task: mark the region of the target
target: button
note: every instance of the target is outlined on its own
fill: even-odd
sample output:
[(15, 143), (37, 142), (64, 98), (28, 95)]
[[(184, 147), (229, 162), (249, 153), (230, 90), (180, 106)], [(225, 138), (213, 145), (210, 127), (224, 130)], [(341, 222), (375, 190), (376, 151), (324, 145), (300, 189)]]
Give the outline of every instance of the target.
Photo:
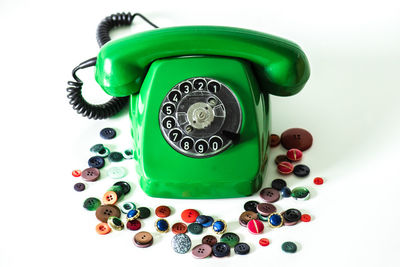
[(207, 218), (207, 222), (203, 223), (202, 226), (205, 227), (209, 227), (214, 223), (214, 219), (210, 216), (206, 216)]
[(295, 253), (297, 250), (297, 246), (294, 242), (288, 241), (286, 242), (284, 242), (281, 247), (284, 252), (291, 253)]
[(184, 82), (179, 85), (179, 89), (181, 92), (181, 93), (185, 94), (189, 93), (192, 89), (192, 84), (190, 82), (186, 81)]
[(201, 224), (194, 222), (196, 223), (192, 223), (188, 225), (188, 231), (193, 234), (196, 234), (197, 235), (202, 233), (203, 231), (203, 226)]
[(209, 219), (208, 216), (203, 215), (199, 215), (196, 219), (196, 223), (203, 224), (207, 223)]
[(133, 239), (133, 244), (134, 242), (135, 246), (143, 248), (151, 246), (153, 242), (153, 236), (148, 232), (143, 231), (136, 234)]
[(208, 145), (207, 141), (206, 141), (202, 139), (201, 139), (196, 142), (195, 147), (196, 152), (201, 154), (205, 153), (208, 149)]
[(182, 149), (185, 149), (183, 150), (187, 151), (193, 148), (194, 144), (194, 142), (192, 138), (188, 137), (184, 137), (181, 141), (180, 145)]
[(137, 220), (135, 219), (139, 218), (140, 214), (140, 210), (136, 209), (134, 209), (130, 210), (127, 214), (127, 216), (126, 216), (128, 221)]
[(273, 188), (279, 191), (283, 189), (287, 184), (284, 180), (280, 179), (276, 179), (272, 181), (271, 186)]
[(133, 149), (127, 149), (125, 150), (124, 150), (122, 154), (123, 154), (124, 159), (128, 159), (127, 160), (135, 158), (134, 157), (134, 153)]
[(249, 221), (247, 225), (248, 230), (253, 234), (260, 234), (262, 233), (264, 229), (264, 225), (261, 220), (256, 219), (252, 219), (254, 220)]
[(107, 175), (113, 179), (120, 179), (126, 176), (127, 172), (125, 168), (123, 167), (112, 167), (107, 170)]
[(110, 150), (106, 147), (104, 147), (104, 149), (97, 153), (96, 154), (96, 155), (101, 157), (104, 158), (108, 157), (110, 153)]
[(178, 142), (180, 141), (182, 137), (182, 132), (178, 129), (176, 128), (172, 130), (169, 133), (169, 139), (174, 142)]
[(285, 211), (282, 215), (284, 219), (288, 222), (295, 222), (297, 223), (301, 218), (301, 212), (297, 209), (292, 208)]
[(176, 253), (183, 254), (187, 253), (190, 249), (192, 244), (189, 236), (183, 233), (179, 234), (178, 234), (173, 237), (171, 243), (173, 249)]
[(180, 92), (176, 90), (172, 90), (169, 94), (168, 97), (169, 101), (176, 103), (179, 102), (182, 96)]
[(108, 156), (109, 161), (112, 162), (121, 162), (124, 158), (122, 154), (123, 153), (117, 152), (111, 152)]
[(124, 195), (126, 195), (130, 192), (131, 188), (129, 184), (130, 183), (128, 183), (124, 181), (121, 181), (114, 183), (113, 186), (120, 186), (122, 187), (122, 191)]
[(290, 188), (286, 187), (285, 187), (280, 191), (283, 198), (287, 198), (291, 196), (291, 192)]
[(278, 171), (282, 174), (290, 174), (292, 173), (294, 168), (292, 164), (289, 162), (284, 162), (286, 161), (279, 163), (277, 167)]
[(289, 149), (296, 148), (302, 151), (304, 151), (311, 147), (311, 146), (313, 142), (313, 138), (312, 136), (307, 130), (299, 128), (291, 128), (293, 129), (289, 129), (282, 133), (281, 138), (281, 143), (285, 148), (289, 150)]
[(109, 191), (111, 191), (115, 193), (117, 197), (118, 198), (122, 198), (124, 195), (123, 187), (119, 185), (115, 185), (111, 186), (108, 190)]
[(210, 81), (207, 86), (207, 89), (211, 92), (215, 94), (218, 93), (221, 87), (220, 83), (219, 83), (215, 81)]
[(103, 204), (115, 204), (117, 202), (118, 198), (117, 194), (115, 192), (111, 191), (107, 191), (103, 196), (102, 200)]
[(259, 220), (267, 222), (269, 218), (267, 217), (269, 216), (264, 216), (259, 213), (258, 214), (258, 218)]
[(279, 191), (273, 188), (265, 188), (260, 191), (260, 197), (264, 200), (269, 203), (272, 203), (277, 201), (280, 199), (280, 195)]
[(178, 222), (173, 225), (171, 229), (174, 234), (177, 234), (186, 233), (188, 228), (189, 227), (185, 226), (187, 225), (181, 222)]
[(213, 223), (212, 228), (213, 226), (213, 231), (217, 234), (222, 234), (226, 231), (227, 227), (226, 223), (224, 222), (226, 221), (221, 220), (217, 220)]
[(110, 216), (107, 220), (108, 225), (114, 230), (119, 231), (121, 231), (124, 227), (124, 226), (123, 222), (119, 218), (112, 216)]
[(169, 231), (169, 225), (168, 221), (167, 221), (164, 219), (158, 219), (155, 223), (155, 227), (157, 231), (161, 233), (165, 233)]
[(171, 213), (171, 211), (169, 207), (167, 206), (160, 206), (156, 208), (155, 212), (156, 216), (161, 217), (159, 218), (164, 218), (168, 217)]
[(72, 172), (72, 176), (76, 177), (80, 177), (82, 173), (80, 170), (73, 170)]
[(270, 136), (269, 143), (270, 147), (275, 147), (279, 145), (280, 143), (280, 138), (279, 136), (275, 134), (271, 134)]
[(308, 214), (302, 214), (301, 217), (301, 221), (304, 222), (310, 222), (311, 220), (311, 216)]
[(175, 125), (175, 119), (172, 117), (167, 117), (163, 119), (162, 124), (164, 128), (169, 129), (173, 129), (171, 128), (175, 127), (176, 123)]
[(84, 170), (83, 170), (81, 175), (83, 180), (90, 182), (96, 181), (100, 177), (100, 173), (99, 169), (95, 168), (88, 168)]
[(116, 135), (116, 131), (112, 128), (105, 128), (100, 131), (100, 136), (104, 139), (108, 139), (106, 140), (113, 139)]
[(200, 90), (205, 90), (206, 88), (206, 83), (205, 79), (199, 78), (197, 79), (195, 79), (193, 83), (195, 89)]
[(90, 158), (89, 157), (88, 163), (89, 167), (94, 168), (100, 169), (104, 166), (105, 162), (103, 158), (99, 156), (94, 156)]
[(229, 233), (225, 233), (221, 236), (220, 241), (221, 242), (227, 243), (230, 247), (234, 247), (235, 245), (239, 243), (240, 239), (238, 235), (234, 233), (230, 232)]
[(274, 213), (269, 215), (268, 223), (270, 227), (274, 228), (278, 228), (282, 226), (283, 224), (283, 219), (282, 215), (281, 215), (277, 213)]
[(305, 177), (309, 175), (310, 171), (309, 167), (303, 164), (300, 164), (295, 166), (293, 172), (295, 176), (300, 177)]
[(268, 216), (273, 213), (277, 210), (275, 206), (271, 204), (267, 203), (261, 203), (257, 205), (257, 211), (263, 216)]
[(269, 245), (270, 243), (269, 239), (265, 238), (261, 238), (259, 241), (259, 244), (264, 247)]
[(98, 234), (103, 235), (108, 234), (111, 230), (110, 226), (106, 223), (103, 222), (96, 225), (96, 231)]
[(291, 196), (297, 200), (308, 200), (310, 197), (310, 193), (308, 189), (304, 187), (297, 187), (292, 190)]
[(227, 244), (222, 242), (218, 242), (212, 246), (212, 252), (215, 257), (224, 257), (229, 255), (230, 253), (230, 246)]
[(288, 159), (290, 159), (292, 161), (300, 161), (302, 158), (302, 152), (298, 149), (295, 148), (288, 150), (286, 155)]
[(132, 221), (127, 221), (126, 225), (127, 229), (134, 231), (139, 230), (141, 227), (141, 222), (138, 220), (130, 220)]
[(249, 253), (250, 251), (250, 246), (246, 243), (238, 243), (234, 248), (235, 253), (239, 255), (245, 255)]
[(85, 189), (85, 184), (81, 183), (76, 183), (74, 186), (74, 190), (78, 192), (84, 191)]
[(96, 153), (98, 153), (102, 151), (103, 149), (104, 151), (104, 145), (102, 144), (95, 144), (97, 145), (93, 145), (90, 149), (90, 152), (98, 154)]
[(212, 252), (212, 248), (210, 245), (206, 244), (200, 244), (196, 246), (192, 249), (192, 254), (195, 258), (200, 259), (206, 258), (210, 256)]
[(322, 185), (324, 182), (323, 178), (319, 177), (315, 177), (317, 178), (314, 178), (313, 183), (314, 181), (314, 184), (318, 185)]
[(151, 210), (146, 207), (141, 207), (137, 209), (140, 211), (140, 215), (139, 218), (141, 219), (145, 219), (149, 217), (151, 213), (150, 211)]
[(119, 209), (117, 206), (113, 205), (102, 205), (96, 209), (96, 218), (101, 221), (103, 222), (107, 222), (107, 221), (110, 216), (114, 216), (119, 218), (121, 214)]
[(259, 202), (253, 200), (246, 202), (244, 205), (244, 210), (249, 211), (251, 211), (256, 213), (257, 211), (257, 206), (259, 203)]
[(162, 112), (166, 115), (170, 115), (174, 113), (175, 113), (175, 105), (171, 103), (165, 103), (162, 108)]
[(257, 213), (256, 213), (252, 211), (246, 211), (242, 213), (239, 218), (239, 221), (242, 226), (247, 227), (248, 222), (250, 221), (258, 218)]
[(186, 209), (181, 213), (181, 217), (184, 222), (188, 223), (192, 223), (196, 221), (196, 219), (200, 214), (196, 210), (192, 209)]
[(202, 244), (207, 244), (211, 246), (212, 246), (217, 243), (217, 238), (215, 236), (211, 235), (207, 235), (203, 237), (202, 240)]
[(223, 146), (223, 142), (222, 138), (217, 136), (213, 136), (209, 141), (210, 147), (213, 151), (217, 151), (218, 150)]
[(92, 197), (87, 198), (84, 202), (83, 207), (88, 210), (91, 211), (93, 211), (97, 209), (101, 204), (100, 200), (99, 199)]
[(291, 162), (287, 157), (286, 155), (280, 155), (276, 156), (276, 157), (274, 161), (276, 165), (279, 165), (279, 163), (284, 162)]

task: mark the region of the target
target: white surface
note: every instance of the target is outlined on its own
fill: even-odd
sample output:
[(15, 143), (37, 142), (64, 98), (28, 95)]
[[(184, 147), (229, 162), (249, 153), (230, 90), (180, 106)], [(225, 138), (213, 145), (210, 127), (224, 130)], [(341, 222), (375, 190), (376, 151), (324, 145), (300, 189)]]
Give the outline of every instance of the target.
[[(399, 79), (400, 61), (400, 5), (395, 1), (184, 1), (21, 1), (2, 0), (0, 4), (1, 50), (0, 70), (2, 97), (0, 108), (2, 124), (0, 134), (2, 146), (1, 165), (0, 266), (157, 266), (229, 266), (257, 264), (272, 266), (395, 266), (400, 245), (398, 204), (399, 172), (398, 168), (400, 97)], [(116, 127), (120, 134), (113, 142), (103, 142), (116, 150), (126, 149), (130, 143), (128, 114), (104, 121), (90, 121), (77, 115), (67, 103), (65, 88), (73, 66), (98, 53), (95, 37), (96, 26), (104, 16), (121, 11), (141, 12), (161, 27), (194, 24), (227, 25), (253, 29), (281, 36), (300, 44), (308, 56), (312, 69), (311, 79), (302, 92), (290, 98), (271, 97), (272, 131), (278, 134), (290, 127), (306, 127), (315, 137), (314, 147), (305, 153), (304, 160), (312, 169), (310, 177), (303, 180), (287, 177), (289, 186), (306, 185), (312, 189), (312, 198), (304, 203), (285, 199), (276, 203), (279, 210), (295, 207), (312, 215), (312, 222), (268, 231), (258, 237), (250, 234), (236, 222), (244, 203), (250, 199), (259, 200), (258, 194), (250, 198), (217, 200), (187, 200), (155, 199), (146, 196), (138, 186), (132, 160), (120, 163), (129, 169), (129, 179), (135, 185), (129, 199), (141, 206), (156, 207), (162, 203), (175, 209), (168, 221), (172, 224), (179, 220), (182, 209), (191, 208), (227, 221), (230, 231), (238, 233), (243, 241), (251, 245), (251, 254), (247, 256), (234, 255), (224, 259), (194, 260), (190, 254), (178, 255), (170, 248), (171, 232), (164, 235), (155, 234), (155, 244), (149, 249), (139, 249), (132, 245), (133, 232), (127, 231), (98, 236), (94, 229), (97, 222), (95, 216), (82, 208), (83, 200), (90, 195), (100, 197), (113, 181), (104, 179), (90, 185), (86, 191), (77, 194), (72, 188), (77, 179), (70, 174), (74, 168), (84, 168), (90, 145), (103, 141), (98, 137), (99, 130), (106, 126)], [(85, 95), (94, 99), (107, 99), (94, 82), (91, 71), (80, 74), (85, 82)], [(294, 241), (301, 247), (295, 255), (284, 254), (279, 247), (286, 240)], [(139, 25), (112, 35), (121, 35), (150, 28), (138, 20)], [(270, 161), (265, 187), (277, 176), (274, 163)], [(153, 233), (154, 216), (143, 221), (143, 229)], [(321, 186), (312, 185), (314, 176), (324, 176), (326, 183)], [(262, 237), (268, 237), (272, 243), (267, 247), (260, 247), (257, 240)], [(271, 158), (284, 150), (273, 148)], [(191, 235), (194, 245), (202, 238)]]

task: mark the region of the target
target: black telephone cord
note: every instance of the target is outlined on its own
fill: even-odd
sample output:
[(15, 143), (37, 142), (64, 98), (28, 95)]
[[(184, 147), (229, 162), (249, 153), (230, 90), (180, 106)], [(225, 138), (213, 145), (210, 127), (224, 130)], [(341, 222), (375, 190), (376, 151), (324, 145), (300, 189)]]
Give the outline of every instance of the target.
[[(96, 105), (88, 103), (82, 96), (82, 89), (83, 83), (79, 78), (76, 73), (78, 70), (87, 68), (96, 65), (97, 58), (93, 57), (81, 63), (73, 69), (72, 74), (74, 81), (68, 81), (69, 86), (67, 89), (69, 102), (77, 112), (79, 114), (90, 119), (103, 119), (111, 117), (120, 111), (129, 101), (129, 96), (123, 97), (114, 97), (107, 102), (103, 104)], [(139, 13), (132, 14), (130, 13), (117, 13), (109, 16), (102, 20), (98, 26), (96, 36), (98, 44), (101, 47), (111, 40), (109, 34), (112, 29), (121, 26), (127, 26), (131, 25), (133, 20), (136, 16), (140, 17), (152, 26), (156, 28), (159, 28), (145, 17)]]

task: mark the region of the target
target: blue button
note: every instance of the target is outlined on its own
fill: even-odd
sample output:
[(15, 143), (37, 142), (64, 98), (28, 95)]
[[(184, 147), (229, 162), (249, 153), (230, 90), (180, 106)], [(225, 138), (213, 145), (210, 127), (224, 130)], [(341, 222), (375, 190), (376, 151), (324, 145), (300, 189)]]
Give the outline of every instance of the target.
[(163, 233), (168, 232), (169, 228), (169, 223), (164, 219), (160, 219), (156, 221), (155, 226), (155, 227), (158, 232), (162, 232)]
[(111, 139), (115, 137), (116, 135), (116, 131), (114, 129), (110, 128), (105, 128), (100, 131), (100, 136), (105, 139)]
[(95, 156), (91, 157), (88, 161), (88, 163), (89, 167), (94, 168), (100, 169), (101, 168), (104, 166), (105, 162), (103, 158), (99, 156)]
[(208, 222), (208, 217), (204, 215), (200, 215), (196, 218), (196, 222), (200, 224), (204, 224), (204, 223)]
[(276, 213), (274, 213), (270, 215), (268, 221), (269, 225), (274, 228), (281, 227), (283, 223), (283, 218), (280, 214)]
[(208, 221), (202, 224), (203, 227), (209, 227), (214, 223), (214, 219), (210, 216), (206, 216)]
[(223, 234), (226, 230), (227, 226), (225, 222), (222, 220), (218, 220), (214, 222), (212, 226), (215, 233), (219, 234)]
[(282, 197), (285, 198), (291, 197), (291, 192), (290, 188), (286, 187), (282, 188), (280, 192), (281, 192)]

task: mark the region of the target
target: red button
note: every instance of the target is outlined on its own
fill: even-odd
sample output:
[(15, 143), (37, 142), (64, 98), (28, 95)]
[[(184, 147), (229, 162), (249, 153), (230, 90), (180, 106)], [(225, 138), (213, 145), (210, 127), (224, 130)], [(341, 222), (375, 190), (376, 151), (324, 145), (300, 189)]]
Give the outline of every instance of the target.
[(314, 184), (318, 185), (322, 185), (324, 182), (323, 178), (319, 177), (315, 177), (317, 178), (314, 178)]
[(302, 222), (309, 222), (311, 220), (311, 216), (308, 214), (302, 214), (301, 219)]
[(72, 172), (72, 176), (76, 177), (80, 177), (81, 175), (81, 171), (79, 170), (73, 170)]
[(181, 213), (181, 217), (184, 222), (188, 223), (192, 223), (196, 221), (196, 219), (200, 214), (196, 210), (192, 209), (186, 209)]
[(259, 244), (262, 246), (267, 246), (271, 243), (270, 242), (267, 238), (262, 238), (259, 240)]
[(290, 159), (292, 161), (300, 161), (302, 157), (302, 153), (299, 149), (293, 148), (288, 151), (286, 155), (288, 159)]
[(171, 211), (169, 207), (167, 206), (160, 206), (156, 208), (155, 212), (156, 216), (161, 217), (159, 218), (164, 218), (169, 216), (171, 213)]
[(132, 221), (128, 221), (126, 225), (126, 227), (130, 230), (135, 231), (140, 229), (141, 228), (141, 224), (140, 221), (136, 220), (130, 220)]
[(285, 161), (280, 163), (279, 162), (277, 169), (278, 167), (278, 171), (283, 174), (289, 174), (293, 172), (294, 166), (290, 163)]
[(247, 225), (247, 227), (251, 233), (255, 234), (259, 234), (263, 232), (264, 228), (264, 224), (259, 220), (254, 219), (250, 221), (249, 221)]

